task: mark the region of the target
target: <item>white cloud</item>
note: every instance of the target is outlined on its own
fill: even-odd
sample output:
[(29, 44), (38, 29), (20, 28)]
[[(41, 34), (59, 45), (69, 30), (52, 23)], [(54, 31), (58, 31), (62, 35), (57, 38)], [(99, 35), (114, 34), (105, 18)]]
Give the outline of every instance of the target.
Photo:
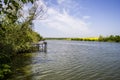
[(58, 0), (56, 1), (60, 4), (64, 2), (66, 0)]
[(71, 16), (64, 10), (63, 13), (61, 13), (52, 8), (49, 8), (47, 14), (49, 15), (47, 19), (45, 20), (40, 21), (40, 25), (41, 23), (42, 25), (58, 31), (59, 31), (60, 34), (60, 32), (66, 35), (63, 36), (67, 35), (66, 36), (68, 35), (73, 36), (75, 37), (79, 35), (80, 37), (81, 34), (85, 34), (89, 33), (88, 24), (84, 21), (78, 18), (75, 18)]
[[(83, 16), (82, 18), (73, 16), (76, 14), (80, 12), (76, 12), (79, 11), (78, 5), (75, 1), (71, 0), (57, 0), (59, 4), (59, 7), (58, 6), (54, 7), (56, 6), (52, 7), (48, 7), (48, 10), (46, 14), (47, 15), (49, 16), (44, 20), (35, 21), (36, 29), (36, 31), (43, 35), (45, 37), (83, 37), (89, 34), (90, 32), (89, 28), (87, 27), (90, 25), (87, 19), (88, 19), (91, 17), (89, 16)], [(72, 14), (74, 13), (75, 14), (73, 15), (71, 15), (71, 11), (73, 12)], [(70, 5), (75, 4), (72, 6)], [(60, 6), (62, 8), (59, 8)], [(39, 28), (37, 27), (40, 26)], [(87, 20), (87, 23), (86, 21)]]
[(83, 16), (83, 19), (90, 19), (90, 16)]

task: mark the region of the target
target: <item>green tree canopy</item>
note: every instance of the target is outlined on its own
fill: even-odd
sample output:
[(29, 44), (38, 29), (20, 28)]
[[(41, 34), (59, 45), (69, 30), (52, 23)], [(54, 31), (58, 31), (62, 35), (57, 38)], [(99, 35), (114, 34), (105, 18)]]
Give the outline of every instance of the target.
[[(3, 76), (5, 76), (11, 72), (10, 70), (9, 72), (11, 66), (10, 65), (12, 64), (11, 60), (11, 56), (13, 56), (13, 54), (21, 52), (25, 52), (30, 50), (32, 46), (31, 43), (35, 43), (41, 40), (42, 38), (39, 34), (34, 31), (31, 26), (33, 26), (33, 20), (34, 20), (39, 17), (41, 18), (46, 11), (43, 5), (39, 5), (35, 2), (38, 0), (2, 0), (1, 2), (2, 4), (0, 6), (2, 6), (2, 8), (0, 12), (0, 65), (0, 80), (6, 78)], [(29, 3), (33, 4), (31, 5), (32, 7), (28, 10), (28, 14), (30, 14), (26, 17), (24, 17), (27, 14), (18, 14), (24, 12), (23, 9), (24, 9), (24, 5)], [(4, 72), (4, 68), (5, 69), (7, 68), (4, 66), (10, 66), (8, 69), (8, 72)], [(21, 16), (22, 17), (25, 19), (21, 21), (20, 20)]]

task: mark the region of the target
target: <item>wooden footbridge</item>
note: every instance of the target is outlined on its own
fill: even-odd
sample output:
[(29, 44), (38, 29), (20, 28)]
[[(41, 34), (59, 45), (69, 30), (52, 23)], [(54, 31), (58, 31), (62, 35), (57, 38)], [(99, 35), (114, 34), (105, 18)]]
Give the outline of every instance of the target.
[(47, 52), (47, 42), (43, 41), (40, 41), (42, 42), (32, 44), (33, 46), (37, 48), (38, 51), (43, 52)]

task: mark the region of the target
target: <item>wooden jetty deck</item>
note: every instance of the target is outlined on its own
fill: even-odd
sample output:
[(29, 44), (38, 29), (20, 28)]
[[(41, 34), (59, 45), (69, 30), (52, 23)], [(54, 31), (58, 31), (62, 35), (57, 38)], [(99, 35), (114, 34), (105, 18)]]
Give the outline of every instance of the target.
[(32, 44), (35, 48), (36, 47), (38, 51), (43, 52), (47, 52), (47, 42), (43, 41), (45, 42), (41, 42)]

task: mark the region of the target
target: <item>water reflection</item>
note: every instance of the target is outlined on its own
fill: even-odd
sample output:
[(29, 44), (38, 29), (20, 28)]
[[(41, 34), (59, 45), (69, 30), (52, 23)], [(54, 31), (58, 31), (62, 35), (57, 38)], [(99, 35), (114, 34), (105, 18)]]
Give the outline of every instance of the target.
[(43, 52), (38, 52), (30, 54), (22, 54), (22, 57), (20, 54), (15, 60), (15, 75), (12, 76), (11, 80), (120, 80), (120, 76), (119, 78), (120, 72), (120, 52), (119, 54), (120, 48), (118, 47), (120, 47), (119, 43), (110, 43), (90, 42), (72, 41), (48, 41), (48, 49), (47, 53)]

